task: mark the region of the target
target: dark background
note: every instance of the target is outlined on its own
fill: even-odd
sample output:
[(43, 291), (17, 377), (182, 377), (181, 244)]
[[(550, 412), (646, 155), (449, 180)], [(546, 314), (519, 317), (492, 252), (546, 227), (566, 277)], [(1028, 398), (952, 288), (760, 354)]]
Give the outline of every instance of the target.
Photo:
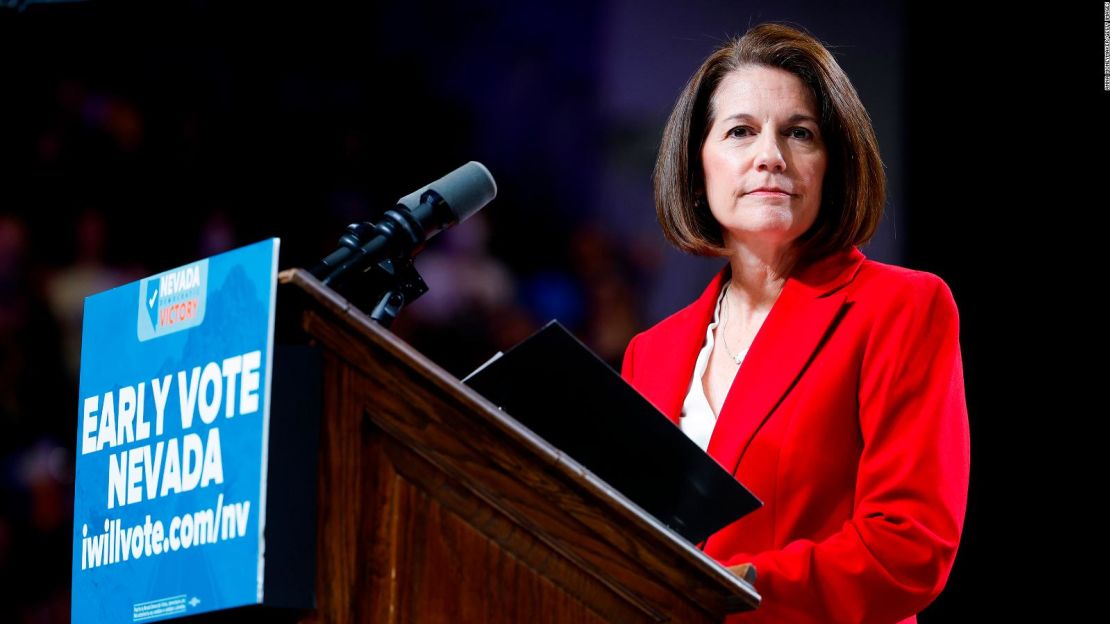
[(414, 0), (365, 6), (112, 2), (50, 3), (0, 9), (0, 567), (0, 620), (22, 622), (68, 621), (76, 386), (83, 296), (268, 236), (282, 237), (282, 267), (307, 266), (331, 250), (347, 223), (373, 219), (398, 198), (472, 159), (487, 165), (499, 183), (499, 198), (467, 223), (433, 240), (416, 262), (432, 291), (408, 308), (394, 330), (457, 377), (556, 317), (617, 368), (628, 338), (693, 300), (723, 261), (686, 257), (666, 247), (654, 218), (650, 176), (663, 124), (678, 92), (701, 60), (726, 38), (764, 20), (803, 26), (829, 46), (856, 86), (875, 123), (890, 184), (887, 217), (867, 256), (940, 274), (958, 303), (972, 439), (972, 480), (964, 540), (947, 588), (919, 619), (936, 622), (1066, 613), (1084, 603), (1090, 583), (1063, 561), (1099, 557), (1094, 451), (1104, 406), (1094, 398), (1096, 345), (1102, 346), (1099, 280), (1082, 277), (1101, 262), (1101, 215), (1110, 205), (1104, 190), (1107, 99), (1098, 81), (1101, 3), (1088, 3), (1069, 16), (1044, 5), (1034, 12), (961, 3), (568, 1), (553, 3), (476, 0), (455, 6)]

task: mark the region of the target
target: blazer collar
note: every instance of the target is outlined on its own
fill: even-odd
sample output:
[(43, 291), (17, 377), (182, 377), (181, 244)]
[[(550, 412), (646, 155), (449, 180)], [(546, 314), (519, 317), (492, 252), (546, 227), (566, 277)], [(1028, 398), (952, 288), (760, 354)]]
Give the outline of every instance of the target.
[[(846, 251), (833, 254), (805, 267), (787, 279), (780, 294), (756, 336), (726, 396), (708, 447), (708, 453), (733, 474), (753, 437), (807, 366), (829, 332), (833, 330), (845, 304), (847, 292), (842, 288), (852, 281), (865, 259), (863, 252), (853, 247)], [(664, 401), (667, 415), (677, 422), (697, 357), (703, 345), (706, 328), (711, 321), (723, 281), (731, 278), (731, 266), (725, 264), (702, 294), (687, 310), (689, 315), (683, 325), (690, 333), (679, 342), (684, 351), (674, 361), (680, 368), (677, 372), (674, 392)]]

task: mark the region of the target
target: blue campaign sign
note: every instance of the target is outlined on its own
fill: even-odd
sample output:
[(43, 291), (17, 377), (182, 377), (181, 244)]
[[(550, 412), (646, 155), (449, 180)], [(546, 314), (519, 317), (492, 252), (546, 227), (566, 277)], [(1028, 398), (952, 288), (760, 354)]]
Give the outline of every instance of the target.
[(72, 574), (72, 621), (76, 623), (145, 622), (262, 602), (265, 564), (266, 479), (279, 239), (270, 239), (178, 268), (89, 297), (85, 301), (79, 394)]

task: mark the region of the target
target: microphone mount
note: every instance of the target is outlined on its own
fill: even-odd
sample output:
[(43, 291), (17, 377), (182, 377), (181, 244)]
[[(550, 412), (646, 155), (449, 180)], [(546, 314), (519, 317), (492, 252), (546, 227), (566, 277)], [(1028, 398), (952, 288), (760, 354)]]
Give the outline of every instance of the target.
[(339, 248), (320, 261), (310, 272), (323, 283), (340, 292), (358, 307), (370, 311), (370, 318), (386, 327), (390, 326), (403, 306), (427, 292), (428, 287), (414, 267), (412, 258), (421, 251), (430, 237), (464, 220), (496, 197), (496, 183), (486, 167), (479, 162), (471, 161), (426, 186), (404, 197), (376, 223), (364, 222), (351, 224), (340, 238)]
[(339, 247), (309, 271), (323, 283), (342, 293), (360, 308), (370, 310), (370, 318), (388, 328), (396, 318), (402, 307), (426, 293), (429, 288), (415, 268), (412, 257), (423, 249), (430, 234), (415, 216), (414, 212), (432, 217), (432, 235), (453, 224), (456, 218), (443, 199), (436, 191), (429, 189), (421, 197), (421, 203), (415, 211), (392, 209), (386, 212), (378, 223), (363, 222), (350, 225), (339, 239)]

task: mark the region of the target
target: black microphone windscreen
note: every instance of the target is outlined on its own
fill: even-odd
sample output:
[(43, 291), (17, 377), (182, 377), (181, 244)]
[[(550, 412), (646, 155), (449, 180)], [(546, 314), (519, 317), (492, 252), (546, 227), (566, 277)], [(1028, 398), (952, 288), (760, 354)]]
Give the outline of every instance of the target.
[(433, 182), (401, 198), (397, 203), (403, 205), (411, 211), (417, 207), (424, 192), (430, 189), (435, 191), (444, 199), (459, 223), (481, 209), (495, 197), (497, 192), (496, 183), (487, 168), (477, 161), (471, 161)]

